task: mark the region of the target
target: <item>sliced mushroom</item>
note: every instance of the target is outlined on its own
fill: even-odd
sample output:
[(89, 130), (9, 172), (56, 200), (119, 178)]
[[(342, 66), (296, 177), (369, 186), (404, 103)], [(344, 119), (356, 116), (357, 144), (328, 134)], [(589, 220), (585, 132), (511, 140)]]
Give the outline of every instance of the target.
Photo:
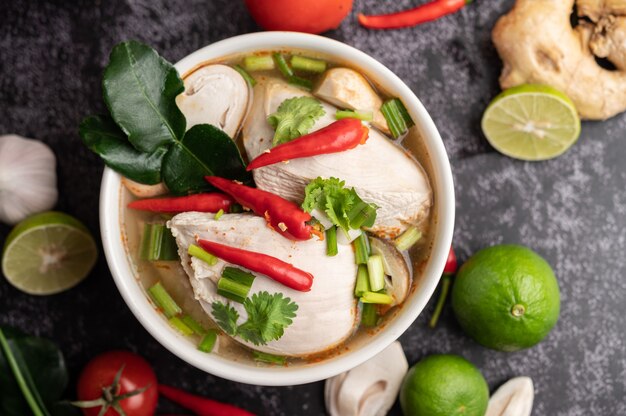
[(176, 98), (178, 106), (185, 116), (188, 129), (198, 124), (211, 124), (218, 127), (231, 137), (235, 137), (241, 125), (249, 105), (250, 91), (247, 83), (237, 71), (226, 65), (216, 64), (202, 67), (195, 71), (184, 80), (186, 90)]
[(168, 190), (165, 184), (161, 182), (161, 183), (153, 185), (147, 185), (136, 182), (129, 179), (125, 177), (122, 177), (122, 184), (135, 196), (139, 198), (148, 198), (163, 195), (168, 193)]
[(408, 369), (408, 363), (400, 343), (396, 341), (370, 360), (347, 372), (326, 380), (325, 389), (325, 402), (328, 413), (332, 416), (385, 416), (396, 400), (403, 379)]
[(387, 279), (385, 288), (388, 294), (394, 298), (394, 302), (391, 306), (401, 304), (406, 298), (409, 292), (411, 280), (409, 268), (403, 256), (392, 244), (380, 239), (372, 237), (370, 243), (372, 253), (381, 255), (385, 272), (391, 279)]
[(317, 96), (341, 108), (346, 108), (354, 110), (372, 111), (374, 117), (372, 123), (377, 128), (386, 134), (390, 133), (387, 123), (380, 110), (382, 103), (380, 96), (376, 93), (366, 78), (356, 71), (348, 68), (338, 67), (326, 71), (319, 85), (313, 93)]
[(534, 386), (531, 378), (527, 377), (516, 377), (506, 382), (491, 396), (485, 416), (530, 416), (532, 411), (534, 396)]

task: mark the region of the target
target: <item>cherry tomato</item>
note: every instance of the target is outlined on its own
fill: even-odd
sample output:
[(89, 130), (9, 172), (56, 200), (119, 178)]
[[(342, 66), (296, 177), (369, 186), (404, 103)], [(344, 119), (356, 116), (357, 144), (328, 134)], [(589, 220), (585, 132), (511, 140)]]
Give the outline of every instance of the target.
[(254, 20), (266, 30), (279, 30), (305, 32), (318, 34), (338, 27), (341, 22), (351, 12), (353, 0), (245, 0), (246, 4)]
[[(113, 402), (117, 401), (127, 416), (152, 416), (155, 412), (158, 396), (156, 375), (146, 360), (134, 353), (127, 351), (112, 351), (100, 355), (91, 360), (83, 370), (78, 381), (77, 392), (79, 401), (89, 401), (103, 398), (103, 406), (110, 406), (103, 416), (118, 416), (118, 412), (112, 408)], [(97, 416), (101, 410), (102, 405), (82, 409), (85, 416)], [(137, 394), (118, 401), (119, 396), (136, 391)], [(118, 387), (113, 386), (116, 375), (121, 371)], [(147, 389), (141, 391), (142, 387)]]

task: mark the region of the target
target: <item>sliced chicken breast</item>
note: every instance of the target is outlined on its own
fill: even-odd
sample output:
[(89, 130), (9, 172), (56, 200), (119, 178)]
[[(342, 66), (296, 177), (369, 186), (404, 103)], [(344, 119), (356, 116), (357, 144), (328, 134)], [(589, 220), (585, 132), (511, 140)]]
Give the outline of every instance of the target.
[[(324, 178), (335, 177), (345, 181), (347, 186), (353, 187), (364, 201), (378, 205), (377, 219), (371, 231), (381, 237), (395, 237), (411, 225), (424, 226), (432, 203), (431, 189), (426, 175), (422, 168), (405, 150), (391, 142), (388, 138), (376, 130), (370, 129), (369, 138), (366, 143), (348, 151), (294, 160), (257, 169), (253, 172), (255, 181), (258, 187), (298, 203), (302, 203), (305, 185), (319, 176)], [(244, 144), (249, 160), (254, 158), (272, 147), (273, 130), (267, 121), (267, 117), (276, 111), (279, 105), (286, 99), (310, 94), (281, 80), (270, 78), (262, 80), (255, 86), (254, 93), (255, 99), (242, 130)], [(335, 121), (336, 108), (323, 102), (326, 114), (317, 121), (312, 131), (322, 128)]]
[(269, 228), (263, 218), (247, 214), (224, 214), (217, 222), (212, 214), (189, 212), (176, 215), (168, 224), (177, 242), (182, 263), (189, 277), (196, 298), (208, 315), (212, 317), (212, 302), (217, 301), (233, 306), (240, 315), (239, 325), (248, 318), (242, 304), (231, 301), (217, 294), (216, 285), (224, 267), (230, 265), (220, 260), (213, 267), (187, 254), (188, 245), (195, 243), (198, 238), (276, 257), (310, 273), (315, 277), (310, 292), (300, 292), (284, 286), (262, 275), (257, 275), (248, 295), (267, 290), (270, 294), (280, 292), (298, 305), (297, 315), (282, 337), (265, 345), (256, 346), (238, 338), (234, 338), (253, 349), (272, 354), (288, 356), (303, 356), (323, 352), (337, 346), (354, 332), (358, 323), (357, 305), (353, 293), (356, 277), (356, 268), (354, 256), (351, 246), (340, 246), (338, 254), (333, 257), (327, 257), (325, 243), (316, 239), (296, 242), (287, 239)]

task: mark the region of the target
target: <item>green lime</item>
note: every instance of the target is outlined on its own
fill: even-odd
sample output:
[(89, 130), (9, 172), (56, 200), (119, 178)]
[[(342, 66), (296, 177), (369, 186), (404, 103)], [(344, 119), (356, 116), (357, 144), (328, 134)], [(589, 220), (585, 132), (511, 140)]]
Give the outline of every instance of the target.
[(2, 271), (9, 282), (17, 288), (27, 293), (35, 295), (47, 295), (57, 293), (73, 287), (86, 277), (94, 265), (97, 258), (97, 247), (93, 238), (86, 227), (78, 220), (64, 213), (51, 211), (32, 216), (17, 224), (8, 236), (4, 246), (2, 260)]
[(431, 355), (422, 360), (410, 369), (404, 379), (400, 393), (400, 402), (404, 416), (450, 416), (454, 415), (473, 416), (483, 416), (487, 408), (489, 397), (488, 385), (479, 370), (472, 364), (460, 356), (454, 355)]
[(557, 281), (549, 264), (540, 256), (528, 248), (515, 245), (500, 245), (484, 249), (473, 255), (458, 271), (452, 291), (452, 306), (458, 321), (465, 332), (481, 344), (487, 347), (504, 351), (513, 351), (534, 346), (546, 336), (557, 322), (560, 308), (560, 296)]
[(490, 144), (498, 151), (508, 156), (522, 160), (535, 161), (550, 159), (561, 155), (573, 145), (579, 137), (581, 125), (576, 109), (573, 103), (566, 95), (551, 87), (539, 85), (522, 85), (505, 90), (490, 103), (482, 118), (482, 129)]

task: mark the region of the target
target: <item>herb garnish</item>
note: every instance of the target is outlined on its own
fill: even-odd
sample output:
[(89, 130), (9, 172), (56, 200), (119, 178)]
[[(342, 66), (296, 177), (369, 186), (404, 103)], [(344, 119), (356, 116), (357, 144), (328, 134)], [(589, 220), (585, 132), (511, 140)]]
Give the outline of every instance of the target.
[(316, 99), (311, 97), (302, 96), (288, 99), (282, 102), (275, 113), (271, 114), (266, 121), (275, 129), (275, 134), (273, 140), (273, 145), (275, 146), (292, 140), (308, 133), (318, 119), (326, 114), (320, 102)]
[(127, 41), (114, 46), (103, 77), (103, 95), (111, 116), (89, 116), (80, 124), (80, 134), (84, 142), (91, 150), (100, 155), (108, 166), (132, 180), (146, 184), (155, 184), (163, 180), (173, 195), (210, 190), (211, 186), (203, 180), (204, 176), (220, 176), (245, 182), (250, 181), (250, 175), (245, 172), (243, 160), (233, 140), (218, 128), (207, 124), (196, 125), (186, 132), (186, 119), (175, 103), (176, 97), (184, 91), (184, 84), (175, 68), (148, 46), (135, 41)]
[(376, 218), (376, 210), (378, 207), (374, 204), (364, 202), (358, 195), (353, 188), (345, 188), (345, 182), (335, 178), (324, 179), (318, 177), (307, 185), (305, 189), (305, 198), (301, 206), (305, 211), (310, 212), (317, 209), (325, 213), (333, 224), (339, 226), (346, 232), (350, 229), (358, 229), (361, 227), (372, 227)]
[(298, 305), (289, 298), (285, 298), (282, 293), (270, 294), (265, 291), (254, 294), (245, 300), (243, 304), (249, 319), (240, 325), (236, 325), (240, 315), (235, 308), (218, 301), (212, 303), (212, 313), (219, 326), (230, 336), (237, 336), (256, 345), (264, 345), (271, 341), (279, 339), (283, 336), (285, 330), (296, 316)]

